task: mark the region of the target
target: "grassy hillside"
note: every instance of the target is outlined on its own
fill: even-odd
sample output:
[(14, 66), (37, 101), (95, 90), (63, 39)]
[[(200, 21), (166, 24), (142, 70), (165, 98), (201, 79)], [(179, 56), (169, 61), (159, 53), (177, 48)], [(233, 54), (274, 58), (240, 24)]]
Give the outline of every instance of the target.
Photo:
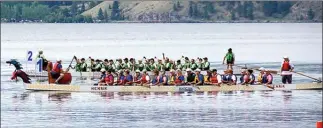
[[(233, 1), (224, 1), (222, 2), (218, 1), (210, 2), (206, 1), (196, 2), (192, 2), (190, 6), (190, 1), (179, 1), (181, 2), (173, 1), (121, 1), (119, 8), (122, 12), (126, 20), (133, 21), (185, 21), (189, 20), (220, 21), (232, 21), (230, 20), (239, 21), (261, 20), (278, 21), (294, 21), (307, 20), (318, 21), (322, 22), (322, 2), (316, 1), (305, 1), (289, 2), (290, 5), (277, 5), (279, 9), (272, 12), (277, 12), (270, 15), (267, 14), (268, 10), (263, 9), (272, 4), (264, 2), (252, 2), (252, 13), (253, 17), (252, 19), (247, 16), (243, 16), (242, 12), (249, 11), (248, 8), (244, 8), (246, 2)], [(92, 16), (93, 18), (97, 17), (99, 9), (106, 10), (108, 14), (111, 14), (111, 7), (114, 1), (104, 1), (96, 6), (82, 13), (82, 15)], [(190, 16), (190, 7), (195, 5), (197, 9), (197, 16)], [(311, 8), (314, 14), (313, 19), (309, 19), (308, 14)], [(286, 6), (285, 8), (280, 6)]]

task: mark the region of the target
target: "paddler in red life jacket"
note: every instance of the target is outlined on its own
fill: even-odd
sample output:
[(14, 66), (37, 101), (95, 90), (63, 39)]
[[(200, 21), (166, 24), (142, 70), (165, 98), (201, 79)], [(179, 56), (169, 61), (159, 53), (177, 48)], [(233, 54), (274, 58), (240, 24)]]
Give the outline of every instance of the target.
[(133, 81), (133, 77), (130, 73), (130, 70), (127, 69), (125, 72), (125, 78), (124, 79), (125, 85), (132, 85)]
[(213, 69), (212, 71), (212, 75), (210, 79), (210, 83), (211, 85), (215, 85), (220, 86), (222, 82), (221, 80), (222, 80), (221, 74), (220, 76), (217, 72), (217, 69)]
[(177, 72), (175, 80), (175, 85), (179, 86), (180, 85), (184, 85), (185, 83), (185, 79), (184, 75), (183, 75), (181, 70), (178, 69)]
[(286, 82), (289, 84), (293, 83), (292, 82), (292, 72), (294, 68), (294, 65), (292, 64), (287, 56), (284, 56), (284, 60), (281, 65), (281, 69), (282, 83), (286, 84)]
[(138, 69), (134, 72), (136, 73), (134, 77), (134, 82), (132, 83), (141, 84), (141, 77), (142, 77), (140, 73), (140, 70)]
[(51, 72), (52, 78), (56, 79), (55, 84), (58, 84), (58, 81), (62, 79), (64, 76), (64, 72), (62, 68), (61, 61), (60, 59), (57, 59), (57, 62), (55, 63)]
[(150, 77), (145, 69), (144, 68), (142, 76), (140, 80), (141, 81), (141, 85), (148, 85), (150, 82)]
[(114, 76), (111, 74), (111, 70), (110, 70), (106, 71), (106, 73), (104, 79), (104, 83), (99, 84), (101, 85), (113, 85), (114, 83)]

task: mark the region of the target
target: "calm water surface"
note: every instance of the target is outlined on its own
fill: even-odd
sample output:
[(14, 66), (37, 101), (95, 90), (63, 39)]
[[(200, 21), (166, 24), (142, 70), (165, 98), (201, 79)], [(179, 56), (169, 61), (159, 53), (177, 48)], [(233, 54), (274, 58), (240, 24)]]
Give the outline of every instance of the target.
[[(238, 63), (256, 67), (261, 66), (272, 69), (278, 69), (282, 56), (287, 55), (295, 62), (295, 70), (300, 71), (317, 78), (322, 76), (322, 24), (317, 24), (1, 24), (1, 75), (1, 127), (140, 127), (155, 128), (174, 127), (192, 127), (196, 128), (203, 127), (217, 127), (221, 128), (232, 127), (305, 128), (314, 128), (317, 120), (322, 120), (322, 91), (296, 91), (284, 92), (280, 91), (256, 92), (215, 92), (208, 94), (129, 94), (107, 93), (69, 93), (47, 92), (33, 92), (25, 91), (21, 82), (10, 81), (8, 76), (2, 75), (11, 73), (14, 69), (3, 62), (11, 58), (18, 58), (24, 65), (24, 60), (27, 50), (34, 50), (43, 49), (47, 58), (52, 59), (60, 56), (67, 65), (73, 55), (86, 57), (90, 55), (94, 57), (105, 58), (133, 57), (140, 58), (144, 55), (148, 57), (160, 56), (162, 52), (175, 59), (183, 54), (190, 57), (201, 57), (208, 56), (212, 62), (212, 68), (223, 69), (224, 65), (219, 64), (228, 47), (232, 47), (238, 59)], [(295, 74), (293, 78), (295, 83), (311, 82), (312, 80)], [(280, 83), (280, 77), (275, 75), (275, 82)]]

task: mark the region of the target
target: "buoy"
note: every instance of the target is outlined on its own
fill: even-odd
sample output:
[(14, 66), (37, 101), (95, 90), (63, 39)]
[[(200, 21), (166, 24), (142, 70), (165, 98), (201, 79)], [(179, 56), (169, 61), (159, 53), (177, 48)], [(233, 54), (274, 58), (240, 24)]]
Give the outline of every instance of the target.
[(317, 121), (316, 126), (316, 128), (323, 128), (322, 123), (322, 121)]

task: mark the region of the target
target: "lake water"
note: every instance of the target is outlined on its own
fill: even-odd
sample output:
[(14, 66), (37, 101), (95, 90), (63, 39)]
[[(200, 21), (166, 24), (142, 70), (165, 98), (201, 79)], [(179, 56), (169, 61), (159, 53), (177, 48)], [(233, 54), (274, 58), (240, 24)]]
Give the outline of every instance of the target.
[[(53, 61), (59, 56), (67, 65), (74, 55), (81, 57), (108, 58), (134, 57), (139, 59), (143, 56), (150, 57), (160, 57), (163, 52), (172, 59), (177, 59), (183, 55), (194, 58), (207, 56), (212, 63), (213, 68), (221, 69), (225, 67), (221, 63), (224, 54), (230, 46), (236, 55), (237, 63), (257, 67), (261, 66), (272, 69), (278, 69), (283, 56), (288, 55), (295, 65), (295, 70), (317, 78), (322, 76), (322, 24), (288, 24), (283, 24), (1, 24), (1, 74), (13, 72), (14, 68), (3, 63), (8, 59), (17, 58), (20, 62), (25, 63), (27, 50), (32, 50), (35, 55), (38, 50), (43, 50), (46, 57)], [(283, 92), (279, 91), (259, 92), (216, 92), (206, 95), (202, 94), (183, 94), (179, 95), (157, 94), (150, 95), (138, 94), (131, 95), (108, 93), (75, 93), (33, 92), (25, 91), (21, 82), (10, 81), (8, 76), (1, 75), (1, 127), (140, 127), (155, 128), (170, 127), (224, 127), (254, 127), (305, 128), (313, 128), (318, 120), (322, 120), (322, 90)], [(294, 83), (300, 83), (313, 82), (309, 78), (293, 75)], [(280, 77), (275, 75), (275, 82), (280, 83)]]

